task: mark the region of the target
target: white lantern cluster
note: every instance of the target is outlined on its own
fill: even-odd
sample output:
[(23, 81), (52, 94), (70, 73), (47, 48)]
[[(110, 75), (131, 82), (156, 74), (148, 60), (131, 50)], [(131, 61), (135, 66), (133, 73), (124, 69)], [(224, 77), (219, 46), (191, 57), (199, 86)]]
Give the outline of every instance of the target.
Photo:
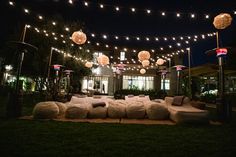
[(79, 45), (81, 45), (85, 43), (87, 39), (86, 34), (81, 31), (77, 31), (73, 33), (71, 38), (73, 42), (74, 42)]
[(101, 56), (97, 57), (98, 64), (103, 66), (109, 64), (109, 58), (105, 55), (99, 55)]
[(142, 66), (145, 67), (149, 66), (150, 65), (150, 61), (148, 60), (143, 60), (142, 62)]
[(227, 13), (222, 13), (218, 15), (214, 18), (213, 26), (214, 25), (216, 29), (224, 29), (229, 26), (231, 25), (232, 19), (231, 15)]
[(138, 58), (140, 61), (149, 60), (150, 58), (150, 53), (147, 51), (140, 51), (138, 54)]
[(161, 58), (159, 58), (158, 60), (157, 58), (156, 64), (159, 65), (163, 65), (165, 62), (166, 61)]
[(86, 61), (88, 62), (85, 63), (85, 67), (90, 68), (93, 66), (93, 62)]
[(147, 73), (146, 72), (146, 70), (142, 68), (141, 70), (140, 68), (140, 73), (143, 74)]

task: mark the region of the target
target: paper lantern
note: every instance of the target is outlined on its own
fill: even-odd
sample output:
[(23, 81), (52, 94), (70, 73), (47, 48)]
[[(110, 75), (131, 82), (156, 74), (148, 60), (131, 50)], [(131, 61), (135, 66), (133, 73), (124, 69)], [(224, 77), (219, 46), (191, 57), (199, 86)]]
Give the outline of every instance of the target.
[(165, 62), (166, 61), (161, 58), (159, 58), (156, 62), (157, 65), (163, 65)]
[(227, 13), (222, 13), (218, 15), (214, 18), (213, 26), (214, 25), (216, 29), (224, 29), (229, 26), (231, 25), (232, 19), (231, 15)]
[(101, 56), (97, 57), (97, 60), (100, 66), (101, 65), (103, 66), (109, 64), (109, 58), (105, 55), (99, 55)]
[(138, 54), (138, 59), (141, 61), (145, 60), (149, 60), (150, 58), (150, 53), (147, 51), (140, 51)]
[(142, 62), (142, 66), (145, 67), (149, 66), (150, 62), (149, 60), (143, 60)]
[(85, 67), (90, 68), (93, 66), (93, 62), (86, 62), (85, 65)]
[(86, 34), (81, 31), (77, 31), (73, 33), (71, 38), (73, 42), (74, 42), (79, 45), (84, 44), (85, 43), (87, 39)]
[(140, 69), (140, 73), (143, 74), (147, 73), (146, 72), (146, 70), (144, 69)]

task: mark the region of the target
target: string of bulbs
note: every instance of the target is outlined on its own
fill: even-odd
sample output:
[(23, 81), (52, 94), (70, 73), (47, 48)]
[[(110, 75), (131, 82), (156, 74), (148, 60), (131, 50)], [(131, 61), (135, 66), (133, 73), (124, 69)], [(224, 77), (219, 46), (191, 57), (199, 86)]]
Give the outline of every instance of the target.
[[(87, 8), (93, 8), (90, 6), (96, 6), (94, 7), (101, 9), (99, 10), (103, 10), (105, 9), (111, 11), (115, 13), (119, 13), (123, 11), (126, 11), (134, 15), (137, 13), (143, 13), (149, 16), (151, 15), (155, 16), (153, 15), (164, 17), (171, 16), (171, 15), (179, 19), (186, 17), (192, 19), (202, 18), (203, 19), (208, 20), (212, 17), (210, 13), (201, 14), (197, 14), (193, 12), (192, 13), (176, 12), (164, 11), (156, 10), (148, 8), (144, 9), (143, 8), (131, 7), (126, 7), (119, 5), (113, 5), (102, 3), (97, 3), (89, 1), (80, 1), (82, 6), (86, 7)], [(68, 0), (69, 5), (73, 5), (79, 1), (76, 0)], [(228, 11), (236, 16), (236, 10), (235, 10)]]

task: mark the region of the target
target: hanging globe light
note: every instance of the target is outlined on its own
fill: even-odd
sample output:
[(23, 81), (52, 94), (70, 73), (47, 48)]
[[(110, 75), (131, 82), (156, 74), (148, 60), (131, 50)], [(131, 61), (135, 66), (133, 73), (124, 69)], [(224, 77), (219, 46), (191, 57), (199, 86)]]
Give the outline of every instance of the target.
[(157, 58), (156, 64), (159, 65), (163, 65), (165, 62), (166, 61), (161, 58), (159, 58), (158, 60)]
[(71, 38), (73, 42), (74, 42), (79, 45), (84, 44), (85, 43), (87, 39), (86, 34), (81, 31), (77, 31), (73, 33)]
[(214, 18), (213, 26), (214, 25), (216, 29), (224, 29), (229, 26), (231, 25), (232, 19), (231, 15), (227, 13), (222, 13), (218, 15)]
[(109, 58), (105, 55), (99, 55), (101, 56), (97, 57), (98, 64), (103, 66), (109, 64)]
[(140, 69), (140, 73), (143, 74), (147, 73), (146, 72), (146, 70), (144, 69)]
[(93, 62), (88, 62), (88, 60), (85, 64), (85, 67), (90, 68), (93, 66)]
[(145, 67), (149, 66), (150, 62), (149, 60), (143, 60), (142, 62), (142, 66)]
[(140, 51), (138, 54), (138, 59), (141, 61), (145, 60), (149, 60), (150, 58), (150, 53), (147, 51)]

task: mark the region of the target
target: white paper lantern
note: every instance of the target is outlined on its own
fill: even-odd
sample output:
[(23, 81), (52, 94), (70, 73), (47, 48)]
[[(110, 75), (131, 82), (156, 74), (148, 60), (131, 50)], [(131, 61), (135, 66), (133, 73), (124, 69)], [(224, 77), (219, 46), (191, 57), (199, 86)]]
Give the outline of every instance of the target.
[(109, 58), (105, 55), (99, 55), (101, 56), (97, 57), (98, 64), (103, 66), (109, 64)]
[(147, 51), (140, 51), (138, 54), (138, 59), (141, 61), (145, 60), (149, 60), (150, 58), (150, 53)]
[(149, 60), (143, 60), (142, 62), (142, 66), (145, 67), (149, 66), (150, 62)]
[(73, 33), (71, 38), (73, 42), (74, 42), (79, 45), (84, 44), (85, 43), (87, 39), (86, 34), (81, 31), (77, 31)]
[(86, 62), (85, 65), (85, 67), (90, 68), (93, 66), (93, 62)]
[(216, 29), (224, 29), (229, 26), (231, 25), (232, 19), (231, 15), (227, 13), (222, 13), (218, 15), (214, 18), (213, 26), (214, 25)]
[(147, 73), (146, 72), (146, 70), (144, 69), (140, 69), (140, 73), (143, 74)]
[(159, 58), (156, 62), (157, 65), (163, 65), (165, 62), (166, 61), (161, 58)]

